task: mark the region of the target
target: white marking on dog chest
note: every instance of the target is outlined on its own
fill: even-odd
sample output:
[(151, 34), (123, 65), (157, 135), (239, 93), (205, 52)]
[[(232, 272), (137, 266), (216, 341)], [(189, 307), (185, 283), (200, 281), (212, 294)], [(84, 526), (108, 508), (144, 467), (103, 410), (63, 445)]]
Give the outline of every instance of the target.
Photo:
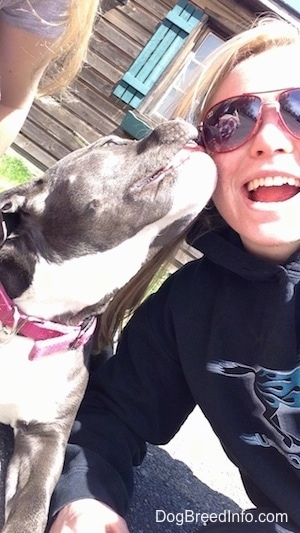
[(68, 381), (68, 371), (74, 364), (74, 352), (59, 353), (54, 355), (44, 357), (38, 360), (29, 361), (28, 357), (34, 343), (32, 339), (20, 336), (14, 336), (10, 342), (0, 345), (0, 422), (14, 426), (17, 420), (28, 422), (35, 420), (42, 422), (50, 422), (56, 418), (58, 404), (63, 404), (71, 386)]

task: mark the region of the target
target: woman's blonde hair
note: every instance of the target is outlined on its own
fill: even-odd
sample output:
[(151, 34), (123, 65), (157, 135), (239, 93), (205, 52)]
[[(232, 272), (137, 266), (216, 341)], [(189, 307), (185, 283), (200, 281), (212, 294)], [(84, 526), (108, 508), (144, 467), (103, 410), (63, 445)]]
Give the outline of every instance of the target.
[[(190, 86), (181, 102), (176, 114), (198, 125), (207, 110), (214, 95), (221, 85), (223, 81), (236, 66), (244, 60), (272, 48), (290, 45), (300, 44), (300, 30), (284, 20), (268, 16), (257, 20), (251, 28), (233, 37), (216, 49), (207, 59), (204, 69), (198, 77)], [(225, 224), (212, 203), (211, 208), (200, 213), (194, 222), (179, 235), (175, 240), (164, 247), (147, 263), (142, 268), (132, 280), (116, 294), (101, 318), (100, 343), (105, 344), (112, 342), (116, 332), (121, 328), (125, 318), (131, 314), (141, 302), (153, 279), (162, 268), (166, 268), (187, 236), (192, 226), (197, 227), (198, 236), (220, 225)]]
[(275, 16), (269, 16), (259, 17), (251, 28), (240, 33), (230, 39), (218, 47), (213, 53), (209, 55), (204, 64), (204, 69), (199, 76), (195, 75), (191, 81), (188, 88), (177, 109), (177, 114), (198, 125), (207, 111), (214, 96), (221, 86), (223, 81), (237, 65), (251, 56), (254, 56), (272, 48), (294, 45), (300, 45), (300, 28), (295, 26), (290, 23)]
[(89, 40), (91, 36), (95, 19), (99, 9), (99, 0), (69, 0), (68, 16), (63, 33), (50, 47), (52, 58), (46, 69), (39, 85), (38, 96), (49, 95), (66, 88), (74, 78), (80, 69), (86, 56)]

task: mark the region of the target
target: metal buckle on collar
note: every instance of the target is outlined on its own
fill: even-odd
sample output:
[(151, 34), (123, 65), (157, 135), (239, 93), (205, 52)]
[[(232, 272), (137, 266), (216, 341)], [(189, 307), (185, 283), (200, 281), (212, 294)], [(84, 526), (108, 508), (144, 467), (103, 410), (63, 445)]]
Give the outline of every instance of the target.
[(17, 307), (13, 305), (12, 310), (12, 323), (13, 324), (9, 325), (4, 322), (0, 321), (0, 345), (8, 343), (12, 338), (13, 336), (17, 335), (21, 327), (25, 322), (25, 320), (21, 320), (19, 311)]
[(81, 346), (81, 341), (82, 337), (86, 334), (92, 325), (95, 320), (95, 316), (90, 316), (85, 319), (81, 324), (79, 332), (77, 336), (69, 345), (69, 349), (71, 350), (76, 349), (80, 346)]

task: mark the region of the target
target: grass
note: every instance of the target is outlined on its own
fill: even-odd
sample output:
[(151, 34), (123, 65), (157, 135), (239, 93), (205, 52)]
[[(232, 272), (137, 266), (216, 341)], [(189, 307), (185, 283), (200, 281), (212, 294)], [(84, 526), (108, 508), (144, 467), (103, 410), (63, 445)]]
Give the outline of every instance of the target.
[(31, 172), (23, 160), (17, 157), (12, 156), (4, 154), (0, 159), (0, 187), (1, 189), (20, 184), (25, 182), (29, 180), (32, 176)]

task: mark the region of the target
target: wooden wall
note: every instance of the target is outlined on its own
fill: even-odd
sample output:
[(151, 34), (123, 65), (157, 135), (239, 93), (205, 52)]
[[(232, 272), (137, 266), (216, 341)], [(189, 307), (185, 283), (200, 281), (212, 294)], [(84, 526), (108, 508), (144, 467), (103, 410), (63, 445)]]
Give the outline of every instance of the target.
[[(129, 0), (126, 5), (121, 5), (115, 0), (102, 0), (102, 14), (96, 21), (94, 34), (91, 39), (86, 63), (67, 95), (59, 98), (45, 98), (35, 102), (22, 130), (13, 146), (16, 150), (40, 168), (45, 169), (70, 152), (95, 140), (100, 136), (109, 134), (113, 132), (124, 135), (119, 126), (127, 109), (126, 105), (112, 95), (114, 87), (147, 42), (167, 13), (175, 4), (177, 0)], [(195, 0), (194, 4), (213, 16), (219, 26), (229, 26), (231, 31), (238, 31), (243, 24), (247, 25), (253, 15), (250, 10), (244, 7), (234, 0)]]
[(95, 140), (100, 136), (115, 132), (120, 133), (118, 127), (123, 118), (126, 106), (112, 95), (113, 88), (143, 47), (167, 12), (175, 4), (177, 0), (130, 0), (125, 7), (112, 0), (103, 0), (102, 5), (103, 15), (96, 21), (94, 34), (91, 38), (87, 61), (68, 94), (58, 97), (44, 98), (35, 102), (24, 125), (13, 146), (20, 153), (44, 170), (70, 152)]

